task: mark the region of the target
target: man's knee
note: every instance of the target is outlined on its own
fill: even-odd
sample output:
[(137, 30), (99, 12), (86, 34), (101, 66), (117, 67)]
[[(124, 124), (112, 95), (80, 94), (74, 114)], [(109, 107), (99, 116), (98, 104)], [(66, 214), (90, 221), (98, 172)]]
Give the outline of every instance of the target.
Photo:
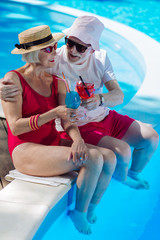
[(152, 128), (150, 126), (147, 130), (146, 135), (145, 133), (146, 137), (143, 138), (139, 147), (137, 147), (137, 149), (139, 148), (143, 148), (147, 150), (145, 151), (149, 151), (156, 150), (156, 149), (158, 146), (159, 141), (159, 137), (158, 133)]
[(157, 132), (153, 129), (151, 129), (150, 132), (150, 137), (146, 140), (147, 142), (146, 146), (148, 144), (152, 149), (156, 149), (158, 147), (159, 141), (159, 136)]
[(126, 165), (128, 165), (130, 161), (131, 157), (131, 149), (129, 145), (130, 144), (128, 144), (125, 142), (122, 143), (124, 144), (121, 144), (120, 150), (119, 148), (117, 152), (116, 156), (117, 154), (117, 159), (118, 163), (128, 164)]

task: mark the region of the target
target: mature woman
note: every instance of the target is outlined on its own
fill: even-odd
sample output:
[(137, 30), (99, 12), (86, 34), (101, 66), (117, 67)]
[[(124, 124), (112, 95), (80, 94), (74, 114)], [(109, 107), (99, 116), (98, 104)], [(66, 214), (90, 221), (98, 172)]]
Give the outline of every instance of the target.
[[(111, 150), (100, 148), (90, 145), (86, 145), (81, 137), (77, 127), (73, 124), (76, 114), (75, 110), (66, 108), (66, 106), (61, 105), (64, 101), (66, 90), (63, 81), (59, 81), (56, 76), (52, 76), (45, 72), (45, 69), (54, 65), (57, 45), (57, 41), (63, 37), (63, 33), (57, 33), (52, 35), (48, 26), (44, 25), (29, 29), (19, 34), (19, 40), (20, 44), (15, 44), (16, 48), (12, 52), (12, 54), (22, 54), (25, 65), (15, 71), (11, 71), (6, 74), (4, 80), (10, 79), (20, 88), (20, 94), (16, 96), (15, 101), (11, 102), (1, 101), (7, 122), (8, 128), (8, 139), (9, 149), (15, 168), (21, 172), (26, 174), (38, 176), (53, 176), (66, 173), (75, 170), (79, 170), (77, 181), (77, 197), (74, 211), (70, 211), (70, 216), (76, 228), (82, 233), (87, 234), (92, 233), (88, 222), (94, 223), (96, 219), (94, 212), (95, 207), (99, 202), (110, 181), (112, 175), (115, 168), (116, 158), (114, 154)], [(55, 118), (61, 118), (63, 126), (72, 139), (72, 142), (67, 142), (67, 140), (62, 140), (55, 127)]]

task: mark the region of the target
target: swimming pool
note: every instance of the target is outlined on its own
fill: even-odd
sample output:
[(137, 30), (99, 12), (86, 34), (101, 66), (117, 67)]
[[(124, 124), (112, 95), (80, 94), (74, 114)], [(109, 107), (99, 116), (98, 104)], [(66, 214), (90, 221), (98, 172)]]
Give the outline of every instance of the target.
[[(101, 239), (118, 240), (147, 240), (151, 239), (156, 240), (160, 239), (160, 233), (158, 229), (159, 215), (158, 216), (159, 196), (159, 188), (158, 183), (160, 179), (159, 172), (159, 165), (158, 156), (160, 152), (160, 149), (158, 149), (151, 163), (148, 165), (143, 174), (149, 181), (151, 185), (151, 191), (137, 191), (129, 189), (113, 180), (112, 181), (98, 209), (98, 216), (100, 220), (97, 223), (93, 228), (93, 233), (90, 237), (79, 234), (74, 228), (70, 220), (67, 216), (67, 209), (59, 218), (46, 232), (42, 234), (41, 228), (34, 239), (41, 239), (45, 240), (53, 238), (54, 239), (81, 239), (97, 239), (98, 236)], [(8, 70), (11, 65), (14, 68), (18, 67), (21, 63), (19, 57), (13, 59), (9, 53), (15, 43), (17, 32), (20, 32), (22, 28), (27, 28), (35, 25), (44, 23), (52, 25), (52, 30), (58, 31), (70, 25), (75, 17), (71, 16), (67, 16), (60, 13), (54, 12), (54, 17), (43, 5), (39, 7), (31, 6), (23, 3), (12, 3), (9, 0), (6, 7), (6, 1), (2, 1), (1, 7), (3, 10), (3, 26), (0, 27), (3, 29), (3, 40), (2, 38), (3, 47), (0, 51), (1, 56), (4, 60), (1, 66), (1, 77)], [(124, 38), (106, 29), (101, 42), (101, 47), (106, 48), (115, 67), (114, 67), (116, 74), (119, 78), (120, 83), (127, 96), (124, 103), (126, 104), (138, 90), (143, 80), (145, 73), (145, 64), (141, 55), (137, 51), (138, 58), (138, 64), (133, 53), (138, 50), (130, 43), (126, 42)], [(134, 77), (135, 83), (133, 85), (123, 80), (129, 75)], [(117, 2), (128, 2), (126, 1), (108, 1), (117, 7)], [(113, 39), (118, 39), (119, 45), (113, 44)], [(118, 50), (121, 48), (121, 44), (126, 46), (123, 52)], [(95, 5), (98, 1), (92, 1)], [(6, 43), (6, 37), (10, 41)], [(127, 51), (131, 48), (133, 51)], [(122, 61), (123, 65), (118, 63)], [(63, 227), (63, 231), (61, 231), (61, 226)], [(39, 11), (41, 11), (41, 15), (39, 15)], [(139, 69), (139, 61), (141, 64)], [(72, 6), (77, 8), (77, 5)], [(106, 1), (100, 1), (104, 3)]]
[[(159, 29), (160, 23), (160, 1), (158, 0), (102, 0), (87, 0), (89, 1), (82, 0), (76, 1), (78, 0), (56, 0), (56, 4), (58, 4), (69, 7), (72, 7), (76, 9), (82, 10), (100, 15), (119, 22), (134, 28), (146, 34), (151, 37), (160, 42), (160, 33)], [(49, 0), (46, 2), (53, 3), (53, 1)]]

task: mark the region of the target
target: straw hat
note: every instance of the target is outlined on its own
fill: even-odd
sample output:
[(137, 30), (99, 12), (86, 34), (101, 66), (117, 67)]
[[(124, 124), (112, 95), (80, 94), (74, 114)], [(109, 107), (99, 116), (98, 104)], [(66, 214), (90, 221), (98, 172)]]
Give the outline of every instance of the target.
[(29, 29), (22, 32), (18, 35), (19, 41), (20, 44), (15, 44), (16, 48), (12, 50), (11, 54), (23, 54), (38, 50), (46, 47), (52, 45), (61, 39), (65, 35), (62, 33), (58, 33), (52, 34), (48, 25), (42, 25), (40, 26), (34, 27)]
[(79, 16), (74, 22), (70, 28), (63, 30), (63, 31), (66, 35), (75, 37), (79, 39), (83, 42), (87, 44), (91, 44), (92, 48), (95, 50), (99, 51), (99, 42), (101, 35), (101, 34), (104, 29), (104, 24), (97, 18), (93, 16)]

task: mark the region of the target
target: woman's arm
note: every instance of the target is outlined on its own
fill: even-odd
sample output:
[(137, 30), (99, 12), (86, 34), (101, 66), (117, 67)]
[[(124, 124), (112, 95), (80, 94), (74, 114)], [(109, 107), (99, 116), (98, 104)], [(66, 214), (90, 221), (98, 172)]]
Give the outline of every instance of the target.
[[(2, 105), (4, 113), (9, 125), (13, 135), (17, 136), (18, 135), (28, 132), (32, 131), (31, 130), (29, 126), (29, 119), (31, 118), (22, 118), (22, 87), (18, 76), (14, 72), (10, 72), (5, 75), (5, 79), (12, 79), (13, 83), (17, 85), (18, 86), (20, 90), (20, 94), (15, 97), (15, 101), (13, 102), (7, 102), (2, 100)], [(40, 115), (38, 119), (38, 125), (39, 127), (48, 122), (58, 117), (66, 119), (68, 115), (70, 112), (71, 111), (64, 106), (60, 106), (58, 107), (53, 109), (45, 113)]]
[[(78, 128), (77, 125), (67, 120), (68, 119), (64, 120), (62, 118), (61, 122), (64, 129), (72, 139), (73, 140), (77, 140), (77, 138), (81, 138), (81, 136)], [(58, 101), (59, 105), (65, 105), (66, 89), (65, 83), (61, 80), (59, 80), (58, 83)], [(69, 117), (72, 122), (72, 116), (73, 115), (69, 116)], [(75, 112), (76, 114), (76, 110), (74, 110)]]
[[(73, 159), (73, 162), (80, 166), (88, 157), (88, 149), (82, 138), (77, 125), (76, 124), (71, 122), (66, 119), (67, 120), (62, 119), (61, 121), (64, 129), (71, 138), (73, 141), (71, 148), (70, 155), (68, 159), (70, 160)], [(58, 102), (63, 105), (65, 104), (66, 88), (64, 82), (59, 80), (58, 85)], [(69, 118), (72, 119), (72, 117)], [(76, 115), (76, 112), (75, 113)]]

